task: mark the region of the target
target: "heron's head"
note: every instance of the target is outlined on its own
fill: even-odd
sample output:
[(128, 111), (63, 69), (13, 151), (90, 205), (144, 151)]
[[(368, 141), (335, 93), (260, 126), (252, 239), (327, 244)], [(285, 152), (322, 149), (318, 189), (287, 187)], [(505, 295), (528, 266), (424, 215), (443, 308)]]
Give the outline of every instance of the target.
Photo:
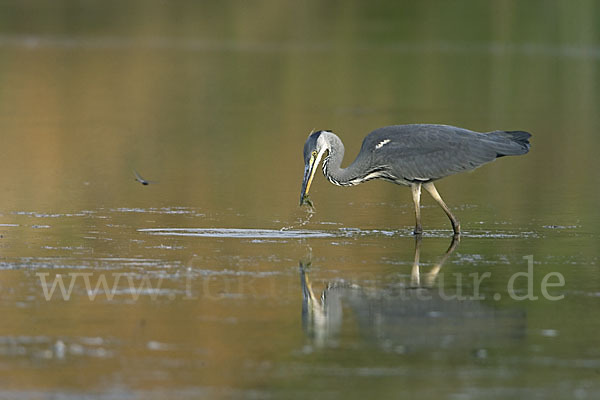
[(325, 152), (330, 150), (330, 142), (327, 137), (333, 133), (329, 131), (317, 131), (310, 134), (304, 146), (304, 161), (305, 165), (304, 174), (301, 192), (300, 205), (304, 203), (310, 189), (311, 184), (319, 164), (322, 159)]

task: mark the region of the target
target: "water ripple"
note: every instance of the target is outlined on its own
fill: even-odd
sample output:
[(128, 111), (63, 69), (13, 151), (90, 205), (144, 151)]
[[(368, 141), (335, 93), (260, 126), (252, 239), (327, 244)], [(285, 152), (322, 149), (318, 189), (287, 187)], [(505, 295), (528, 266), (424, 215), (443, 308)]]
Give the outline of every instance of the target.
[(144, 228), (137, 231), (148, 233), (153, 235), (172, 236), (206, 237), (227, 238), (257, 238), (261, 239), (268, 238), (279, 238), (283, 239), (292, 238), (318, 238), (335, 237), (340, 236), (339, 232), (331, 231), (303, 230), (287, 230), (283, 231), (279, 230), (261, 229), (210, 228), (208, 229), (201, 228)]
[[(413, 237), (412, 229), (387, 230), (375, 229), (365, 229), (345, 227), (340, 229), (328, 230), (292, 229), (288, 230), (239, 228), (143, 228), (136, 231), (153, 235), (168, 236), (202, 237), (221, 238), (262, 239), (339, 238), (352, 238), (368, 236), (403, 237)], [(524, 238), (537, 238), (541, 236), (535, 232), (501, 231), (496, 232), (481, 230), (464, 232), (461, 237), (505, 239)], [(433, 230), (425, 233), (424, 237), (448, 237), (449, 231), (442, 230)]]

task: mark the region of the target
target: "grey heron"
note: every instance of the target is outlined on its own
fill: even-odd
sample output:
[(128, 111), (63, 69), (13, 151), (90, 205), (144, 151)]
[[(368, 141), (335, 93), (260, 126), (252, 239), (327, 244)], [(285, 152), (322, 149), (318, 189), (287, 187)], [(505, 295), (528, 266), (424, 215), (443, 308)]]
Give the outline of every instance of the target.
[(341, 168), (344, 151), (344, 145), (338, 136), (327, 130), (321, 130), (310, 134), (304, 146), (304, 159), (305, 167), (301, 193), (300, 204), (309, 203), (308, 195), (312, 181), (319, 164), (323, 158), (323, 173), (331, 183), (341, 186), (352, 186), (374, 179), (381, 179), (402, 185), (411, 187), (416, 219), (414, 234), (422, 234), (420, 204), (421, 188), (425, 189), (442, 208), (450, 220), (455, 236), (460, 233), (460, 223), (442, 199), (435, 186), (433, 181), (460, 172), (472, 170), (499, 157), (525, 154), (529, 151), (531, 134), (523, 131), (497, 131), (482, 133), (447, 125), (419, 124), (389, 126), (377, 129), (366, 136), (359, 153), (354, 161), (347, 168)]

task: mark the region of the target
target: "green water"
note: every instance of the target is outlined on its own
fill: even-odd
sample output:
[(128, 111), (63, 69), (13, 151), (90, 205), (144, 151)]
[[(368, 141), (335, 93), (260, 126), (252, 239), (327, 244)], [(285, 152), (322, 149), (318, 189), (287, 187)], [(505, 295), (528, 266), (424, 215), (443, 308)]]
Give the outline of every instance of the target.
[[(598, 149), (600, 124), (600, 6), (592, 1), (277, 2), (253, 2), (3, 2), (0, 6), (0, 309), (0, 399), (325, 398), (420, 398), (471, 399), (537, 398), (594, 399), (600, 395), (600, 253)], [(311, 129), (333, 129), (346, 144), (346, 166), (358, 152), (364, 134), (381, 126), (416, 122), (443, 123), (479, 130), (525, 130), (533, 133), (531, 153), (521, 157), (505, 157), (474, 172), (449, 177), (436, 184), (465, 232), (448, 254), (452, 233), (447, 218), (427, 194), (423, 196), (423, 239), (418, 243), (410, 232), (415, 222), (409, 189), (377, 180), (352, 188), (334, 187), (318, 172), (310, 191), (317, 210), (312, 214), (297, 206), (303, 170), (302, 146)], [(134, 180), (133, 168), (155, 184), (144, 186)], [(61, 278), (69, 297), (51, 284)]]

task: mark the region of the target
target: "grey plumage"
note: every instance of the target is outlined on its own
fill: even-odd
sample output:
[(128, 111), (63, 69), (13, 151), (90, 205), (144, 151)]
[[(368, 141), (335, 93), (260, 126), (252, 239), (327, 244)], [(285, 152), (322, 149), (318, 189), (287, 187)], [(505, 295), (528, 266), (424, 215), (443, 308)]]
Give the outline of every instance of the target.
[[(499, 157), (526, 154), (529, 150), (529, 133), (521, 131), (497, 131), (481, 133), (446, 125), (416, 124), (383, 127), (372, 132), (365, 138), (358, 156), (347, 168), (340, 168), (344, 153), (344, 146), (339, 137), (329, 131), (319, 131), (311, 134), (304, 145), (305, 173), (301, 197), (301, 204), (308, 191), (314, 172), (314, 167), (327, 152), (323, 162), (323, 173), (333, 184), (344, 186), (351, 186), (373, 179), (383, 179), (399, 184), (413, 187), (413, 196), (420, 196), (421, 184), (427, 184), (424, 188), (429, 191), (446, 212), (452, 221), (455, 233), (458, 233), (458, 222), (451, 214), (437, 193), (432, 182), (446, 176), (460, 172), (472, 170)], [(417, 210), (417, 228), (421, 227)]]
[[(394, 180), (397, 184), (409, 185), (414, 181), (433, 181), (456, 173), (474, 169), (501, 156), (525, 154), (529, 149), (528, 132), (514, 132), (496, 131), (488, 133), (480, 133), (456, 127), (441, 125), (396, 125), (378, 129), (370, 133), (364, 140), (358, 156), (347, 169), (348, 173), (341, 175), (339, 183), (362, 183), (358, 180), (376, 171), (389, 176), (388, 180)], [(333, 140), (329, 156), (324, 160), (325, 166), (331, 168), (332, 173), (339, 173), (333, 160), (341, 160), (338, 154), (343, 155), (343, 145), (341, 141)], [(390, 140), (379, 148), (376, 146), (386, 140)]]

